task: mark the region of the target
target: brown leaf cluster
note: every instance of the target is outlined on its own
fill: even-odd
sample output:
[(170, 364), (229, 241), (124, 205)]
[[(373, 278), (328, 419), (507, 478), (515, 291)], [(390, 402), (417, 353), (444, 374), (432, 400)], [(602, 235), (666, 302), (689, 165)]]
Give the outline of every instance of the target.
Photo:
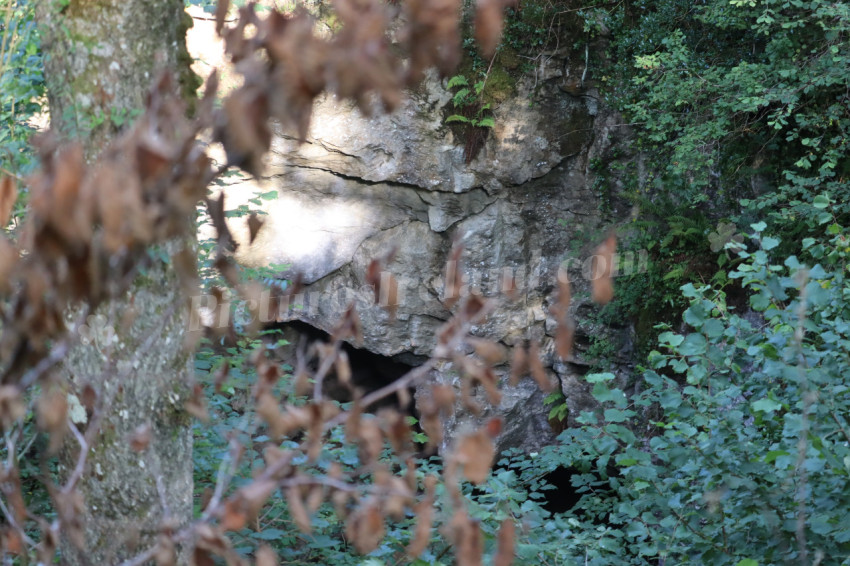
[(535, 341), (531, 341), (530, 345), (520, 344), (514, 347), (510, 378), (510, 383), (513, 387), (518, 383), (520, 379), (526, 375), (530, 374), (543, 392), (551, 392), (554, 388), (553, 382), (548, 375), (542, 361), (539, 343)]
[[(0, 235), (0, 292), (8, 293), (9, 307), (3, 314), (0, 359), (11, 360), (2, 377), (4, 383), (15, 383), (26, 369), (47, 353), (46, 345), (66, 332), (64, 317), (69, 305), (82, 302), (94, 308), (113, 292), (106, 281), (116, 281), (120, 290), (127, 286), (148, 245), (184, 236), (191, 227), (187, 220), (194, 214), (196, 203), (203, 198), (210, 175), (210, 161), (195, 140), (200, 124), (185, 119), (184, 105), (172, 94), (175, 87), (165, 76), (150, 94), (145, 114), (128, 133), (107, 148), (93, 165), (86, 162), (80, 145), (61, 148), (49, 133), (34, 141), (43, 167), (26, 181), (30, 192), (30, 212), (14, 245)], [(4, 203), (11, 198), (7, 181), (3, 181), (0, 191)], [(193, 271), (180, 275), (193, 281)]]
[(262, 159), (271, 141), (266, 118), (271, 116), (294, 128), (300, 140), (305, 140), (308, 134), (314, 100), (327, 90), (342, 98), (353, 100), (364, 115), (370, 115), (376, 101), (384, 110), (391, 111), (400, 104), (403, 89), (418, 84), (428, 67), (436, 67), (444, 76), (450, 74), (460, 61), (460, 0), (412, 0), (404, 3), (402, 17), (403, 27), (399, 34), (402, 50), (410, 56), (407, 66), (390, 43), (388, 30), (395, 7), (382, 0), (334, 0), (333, 5), (340, 29), (331, 37), (320, 36), (311, 15), (304, 8), (288, 14), (273, 9), (266, 18), (259, 18), (252, 3), (239, 8), (236, 24), (230, 27), (223, 25), (228, 3), (220, 3), (216, 15), (216, 26), (225, 41), (226, 51), (245, 78), (244, 85), (228, 98), (217, 125), (216, 139), (224, 144), (230, 162), (256, 175), (262, 171)]

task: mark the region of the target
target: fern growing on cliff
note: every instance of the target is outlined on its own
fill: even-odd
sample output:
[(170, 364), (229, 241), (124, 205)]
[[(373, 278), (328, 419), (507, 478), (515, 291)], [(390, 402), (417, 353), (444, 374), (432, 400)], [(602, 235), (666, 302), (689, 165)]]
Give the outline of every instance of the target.
[(483, 147), (490, 130), (495, 125), (491, 109), (491, 103), (483, 101), (482, 94), (486, 82), (486, 78), (471, 85), (465, 75), (455, 75), (448, 82), (446, 87), (450, 90), (460, 87), (454, 94), (452, 100), (452, 105), (455, 111), (445, 119), (445, 124), (454, 124), (458, 129), (457, 133), (464, 139), (464, 157), (466, 163), (470, 163), (478, 154)]

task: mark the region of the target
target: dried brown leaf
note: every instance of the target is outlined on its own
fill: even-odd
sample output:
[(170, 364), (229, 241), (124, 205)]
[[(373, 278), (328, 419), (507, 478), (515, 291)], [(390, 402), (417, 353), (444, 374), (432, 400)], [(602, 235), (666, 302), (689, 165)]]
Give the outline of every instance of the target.
[(346, 526), (346, 535), (349, 539), (354, 541), (354, 545), (357, 551), (363, 554), (367, 554), (377, 548), (384, 536), (385, 531), (384, 518), (376, 503), (374, 502), (362, 507), (356, 512), (350, 516)]
[(249, 230), (249, 244), (253, 244), (256, 238), (259, 231), (263, 226), (265, 222), (264, 220), (260, 218), (256, 212), (252, 212), (249, 216), (246, 222)]
[(195, 384), (190, 398), (186, 401), (185, 406), (188, 413), (204, 423), (209, 423), (209, 414), (207, 410), (206, 402), (203, 390), (200, 384)]
[(82, 494), (76, 489), (68, 492), (52, 489), (51, 494), (56, 510), (58, 518), (63, 530), (67, 535), (73, 545), (80, 549), (85, 549), (85, 539), (83, 519), (83, 515), (85, 511), (85, 506)]
[(411, 435), (410, 428), (405, 421), (404, 417), (397, 411), (392, 409), (382, 409), (379, 414), (381, 419), (384, 423), (385, 433), (395, 453), (401, 455), (407, 453), (411, 448)]
[(361, 454), (361, 458), (364, 464), (366, 464), (377, 461), (384, 446), (384, 439), (382, 430), (375, 419), (360, 419), (359, 430), (359, 442)]
[(4, 526), (0, 532), (0, 551), (14, 555), (20, 555), (24, 549), (24, 543), (23, 539), (18, 531), (8, 526)]
[(575, 325), (572, 320), (568, 320), (561, 323), (557, 326), (555, 339), (556, 353), (563, 360), (568, 360), (572, 355), (572, 350), (574, 339), (575, 329)]
[(152, 439), (153, 431), (152, 427), (150, 423), (145, 423), (138, 426), (133, 432), (130, 437), (130, 445), (132, 450), (136, 452), (141, 452), (147, 449)]
[(491, 366), (495, 366), (504, 362), (507, 356), (505, 348), (501, 345), (493, 341), (479, 338), (471, 337), (468, 341), (473, 347), (477, 355), (487, 364)]
[(449, 415), (454, 412), (454, 405), (456, 397), (454, 389), (451, 385), (445, 384), (436, 384), (432, 386), (431, 391), (432, 396), (437, 408), (445, 414)]
[(19, 259), (18, 252), (16, 248), (0, 233), (0, 293), (8, 293), (12, 288), (10, 280), (14, 272)]
[(534, 340), (529, 347), (528, 360), (532, 376), (535, 380), (541, 390), (547, 393), (551, 392), (555, 388), (547, 374), (541, 358), (541, 354), (539, 344)]
[(13, 178), (8, 176), (0, 176), (0, 228), (4, 228), (9, 223), (13, 209), (17, 196), (17, 190), (15, 182)]
[(477, 295), (469, 295), (464, 302), (463, 307), (463, 313), (466, 320), (474, 322), (478, 320), (479, 316), (483, 314), (488, 303), (481, 297)]
[(56, 387), (52, 387), (40, 396), (37, 402), (37, 419), (39, 427), (48, 433), (50, 438), (48, 449), (48, 453), (53, 453), (60, 448), (67, 429), (68, 402), (65, 393)]
[(460, 15), (462, 0), (409, 0), (403, 3), (404, 11), (404, 20), (408, 24), (401, 34), (402, 42), (411, 56), (406, 81), (409, 86), (420, 82), (425, 70), (435, 66), (444, 77), (452, 73), (460, 61), (461, 55), (461, 36), (459, 28)]
[(238, 494), (244, 502), (245, 507), (248, 511), (250, 518), (255, 517), (277, 487), (275, 482), (270, 480), (255, 480), (238, 491)]
[(217, 34), (221, 35), (227, 13), (229, 9), (230, 0), (218, 0), (217, 3), (215, 13), (215, 30)]
[(498, 417), (494, 417), (489, 420), (486, 425), (485, 429), (488, 435), (493, 439), (497, 438), (499, 434), (501, 434), (503, 427), (503, 423), (502, 419)]
[(426, 498), (422, 500), (415, 506), (414, 513), (417, 519), (414, 535), (406, 549), (407, 556), (412, 560), (417, 558), (428, 546), (430, 542), (433, 520), (434, 509), (433, 508), (433, 493), (429, 493)]
[(221, 520), (221, 528), (227, 531), (239, 531), (247, 524), (248, 516), (240, 501), (231, 497), (225, 503)]
[(300, 490), (296, 487), (288, 487), (285, 492), (290, 514), (301, 532), (308, 534), (312, 532), (312, 523), (308, 512), (301, 495)]
[(206, 549), (197, 546), (193, 549), (192, 560), (192, 566), (215, 566), (215, 561), (211, 553)]
[(255, 85), (245, 85), (225, 99), (222, 117), (226, 119), (216, 130), (216, 139), (222, 142), (229, 162), (258, 177), (263, 173), (263, 158), (271, 144), (271, 132), (267, 123), (269, 115), (269, 102), (267, 93)]
[(274, 395), (268, 392), (264, 392), (258, 397), (256, 408), (257, 414), (269, 426), (269, 436), (278, 441), (286, 434), (287, 422), (283, 417), (283, 413), (280, 409), (280, 405)]
[(475, 38), (484, 57), (489, 59), (494, 53), (501, 39), (503, 27), (503, 0), (477, 0), (476, 4), (475, 21)]
[(22, 494), (20, 477), (17, 468), (11, 468), (1, 477), (2, 483), (0, 483), (0, 489), (8, 502), (11, 509), (12, 516), (19, 525), (25, 524), (27, 510), (25, 502)]
[(318, 484), (313, 486), (307, 494), (306, 503), (307, 509), (312, 513), (316, 512), (324, 501), (325, 497), (325, 490), (324, 486)]
[(138, 145), (136, 145), (136, 161), (137, 169), (141, 182), (145, 183), (157, 180), (169, 172), (172, 159), (168, 153), (168, 148), (162, 146), (159, 138), (148, 138), (139, 141)]
[(337, 355), (334, 364), (337, 376), (341, 384), (347, 387), (351, 386), (352, 373), (348, 355), (344, 350), (340, 350)]
[(96, 391), (90, 384), (86, 384), (83, 388), (80, 397), (80, 401), (82, 405), (86, 410), (91, 412), (94, 411), (98, 395)]
[(0, 424), (2, 424), (3, 430), (9, 430), (16, 421), (24, 417), (26, 413), (26, 407), (16, 386), (10, 385), (4, 385), (0, 387)]
[(606, 304), (611, 301), (614, 295), (612, 274), (614, 265), (614, 255), (616, 252), (616, 237), (613, 233), (596, 249), (596, 253), (593, 259), (592, 280), (592, 297), (593, 301), (599, 304)]
[(163, 534), (158, 537), (157, 545), (154, 554), (154, 560), (157, 566), (174, 566), (177, 561), (177, 556), (175, 544), (169, 536)]
[(498, 545), (496, 554), (493, 560), (493, 566), (509, 566), (513, 563), (515, 556), (515, 535), (516, 528), (512, 518), (508, 517), (502, 523), (497, 536)]
[(447, 533), (455, 548), (456, 562), (457, 566), (481, 566), (483, 553), (483, 538), (478, 521), (469, 517), (465, 510), (460, 509), (456, 512), (447, 527)]
[(511, 367), (510, 381), (509, 382), (511, 386), (517, 386), (520, 379), (527, 373), (529, 368), (528, 363), (528, 354), (525, 345), (519, 344), (514, 346)]
[(255, 566), (279, 566), (279, 558), (273, 549), (268, 544), (263, 544), (257, 551), (255, 557)]
[(474, 484), (480, 484), (486, 481), (495, 455), (495, 448), (489, 434), (482, 429), (474, 433), (463, 436), (459, 442), (454, 456), (457, 462), (463, 465), (463, 475)]

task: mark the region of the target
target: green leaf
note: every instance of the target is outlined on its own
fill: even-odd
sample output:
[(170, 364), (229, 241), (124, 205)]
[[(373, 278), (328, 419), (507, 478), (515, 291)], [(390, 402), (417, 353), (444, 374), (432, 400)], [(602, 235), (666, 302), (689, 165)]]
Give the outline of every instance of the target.
[(689, 334), (681, 345), (678, 350), (681, 355), (687, 356), (700, 355), (705, 353), (707, 344), (706, 338), (701, 334), (697, 334)]
[(585, 380), (589, 383), (601, 383), (609, 381), (613, 381), (615, 378), (615, 374), (608, 372), (603, 373), (590, 373), (585, 376)]
[(658, 339), (659, 343), (663, 343), (675, 348), (681, 344), (685, 340), (684, 336), (667, 331), (661, 334)]
[(782, 408), (781, 404), (771, 399), (767, 398), (763, 398), (751, 403), (751, 406), (754, 411), (763, 412), (770, 414)]
[(269, 528), (271, 529), (265, 529), (259, 532), (252, 533), (252, 537), (257, 539), (266, 540), (278, 540), (286, 536), (287, 533), (279, 529)]
[(451, 89), (457, 86), (468, 86), (468, 81), (465, 76), (461, 75), (456, 75), (451, 77), (447, 84), (447, 89)]
[(757, 560), (746, 558), (748, 559), (743, 559), (736, 563), (736, 566), (758, 566), (758, 562)]
[(816, 195), (813, 200), (813, 206), (818, 209), (824, 209), (828, 207), (830, 203), (830, 199), (824, 195)]
[(775, 248), (779, 245), (780, 241), (778, 239), (765, 236), (761, 241), (762, 249), (768, 251)]
[(764, 459), (764, 463), (771, 463), (775, 461), (778, 457), (783, 456), (788, 456), (789, 452), (782, 450), (773, 450), (768, 452)]
[(452, 115), (445, 119), (446, 124), (447, 123), (458, 122), (465, 123), (469, 123), (470, 121), (469, 119), (463, 116), (459, 115)]
[(476, 125), (480, 127), (487, 127), (491, 128), (494, 127), (494, 119), (491, 117), (487, 117), (478, 121)]
[(609, 408), (604, 410), (604, 419), (609, 422), (615, 423), (626, 422), (631, 415), (631, 411), (624, 411), (617, 409), (613, 408)]
[(452, 100), (455, 107), (465, 104), (465, 98), (468, 96), (470, 92), (468, 88), (463, 88), (457, 92), (454, 96)]

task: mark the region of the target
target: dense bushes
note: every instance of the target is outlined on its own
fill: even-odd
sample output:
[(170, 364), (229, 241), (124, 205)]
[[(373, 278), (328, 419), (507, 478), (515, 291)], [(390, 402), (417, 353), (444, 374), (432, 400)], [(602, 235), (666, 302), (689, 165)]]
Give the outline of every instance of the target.
[[(749, 293), (750, 308), (743, 312), (727, 306), (724, 293), (708, 286), (685, 285), (682, 290), (691, 303), (683, 319), (693, 331), (683, 334), (665, 331), (643, 374), (644, 390), (632, 399), (606, 385), (614, 376), (600, 373), (588, 377), (604, 410), (582, 416), (585, 427), (566, 431), (545, 457), (588, 470), (572, 481), (583, 497), (571, 514), (576, 521), (588, 516), (605, 521), (604, 535), (592, 543), (593, 555), (603, 556), (615, 544), (620, 563), (768, 564), (781, 562), (839, 564), (850, 554), (850, 491), (846, 488), (850, 471), (850, 374), (847, 357), (850, 340), (850, 284), (847, 280), (848, 239), (838, 232), (824, 241), (806, 240), (803, 257), (771, 258), (779, 240), (761, 234), (765, 224), (753, 224), (754, 240), (750, 251), (739, 253), (744, 260), (729, 276), (740, 281)], [(618, 477), (606, 477), (604, 470), (612, 461), (620, 470)], [(600, 497), (600, 487), (612, 490), (617, 496)], [(585, 531), (600, 528), (583, 521)], [(609, 557), (596, 563), (618, 563)]]

